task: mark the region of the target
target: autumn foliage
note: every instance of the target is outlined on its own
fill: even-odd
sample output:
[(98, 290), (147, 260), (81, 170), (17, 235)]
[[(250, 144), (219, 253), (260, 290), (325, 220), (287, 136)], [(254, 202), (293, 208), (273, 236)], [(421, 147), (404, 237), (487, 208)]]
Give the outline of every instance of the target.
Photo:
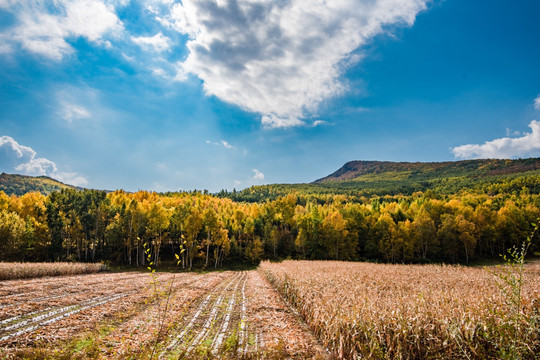
[[(146, 264), (143, 243), (150, 248), (152, 261), (159, 266), (163, 261), (173, 263), (175, 254), (183, 248), (181, 267), (220, 267), (227, 263), (257, 264), (261, 259), (283, 259), (370, 260), (391, 263), (467, 263), (474, 260), (497, 258), (512, 246), (518, 246), (530, 232), (532, 223), (540, 217), (540, 195), (529, 193), (525, 188), (519, 192), (492, 195), (462, 192), (455, 195), (438, 195), (432, 192), (367, 198), (341, 195), (290, 193), (275, 200), (256, 203), (239, 202), (199, 192), (160, 194), (142, 191), (136, 193), (65, 189), (47, 196), (32, 192), (21, 196), (8, 196), (0, 191), (0, 261), (61, 261), (106, 262), (139, 266)], [(530, 254), (540, 251), (537, 234), (532, 242)]]

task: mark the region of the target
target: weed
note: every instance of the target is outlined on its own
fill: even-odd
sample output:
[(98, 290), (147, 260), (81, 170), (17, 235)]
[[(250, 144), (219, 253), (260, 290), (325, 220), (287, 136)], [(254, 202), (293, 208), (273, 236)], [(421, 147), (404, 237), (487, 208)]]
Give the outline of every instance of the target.
[[(157, 303), (157, 310), (158, 314), (157, 319), (157, 327), (154, 344), (152, 346), (150, 352), (149, 359), (153, 359), (157, 355), (157, 351), (160, 341), (167, 337), (170, 327), (166, 326), (167, 322), (167, 314), (169, 309), (171, 296), (172, 296), (175, 274), (173, 277), (168, 283), (164, 285), (160, 283), (158, 276), (156, 272), (156, 267), (152, 259), (151, 251), (147, 243), (144, 243), (143, 245), (146, 258), (149, 264), (147, 268), (150, 272), (151, 278), (150, 284), (153, 292), (152, 296)], [(177, 266), (181, 263), (180, 256), (185, 250), (183, 246), (185, 242), (180, 246), (180, 250), (179, 254), (174, 253), (177, 260)]]
[(532, 233), (528, 236), (519, 249), (515, 247), (508, 249), (507, 254), (501, 255), (505, 262), (505, 266), (497, 266), (497, 271), (490, 271), (495, 277), (498, 286), (508, 307), (509, 311), (500, 315), (504, 322), (499, 326), (499, 330), (508, 341), (508, 346), (501, 348), (499, 355), (501, 359), (519, 359), (523, 358), (524, 354), (528, 353), (530, 348), (525, 337), (528, 335), (526, 329), (531, 327), (538, 329), (540, 320), (537, 313), (529, 315), (524, 313), (523, 304), (524, 268), (526, 256), (535, 234), (538, 230), (538, 224), (532, 224), (533, 228)]

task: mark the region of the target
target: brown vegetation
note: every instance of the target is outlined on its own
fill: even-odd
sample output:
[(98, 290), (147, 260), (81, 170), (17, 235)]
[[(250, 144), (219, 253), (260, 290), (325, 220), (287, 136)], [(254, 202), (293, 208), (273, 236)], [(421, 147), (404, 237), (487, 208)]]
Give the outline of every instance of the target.
[(81, 274), (89, 274), (107, 270), (107, 268), (104, 264), (96, 263), (68, 263), (64, 262), (50, 263), (31, 263), (9, 262), (0, 262), (0, 280), (7, 280), (42, 277), (49, 276), (74, 275)]
[(540, 277), (535, 266), (526, 272), (522, 296), (520, 316), (516, 318), (503, 297), (493, 275), (484, 269), (433, 265), (420, 266), (402, 265), (386, 265), (365, 263), (286, 261), (280, 264), (263, 262), (260, 269), (304, 318), (325, 346), (333, 350), (338, 358), (418, 358), (427, 359), (444, 358), (467, 359), (504, 358), (534, 358), (540, 352), (540, 320), (537, 305), (540, 300)]

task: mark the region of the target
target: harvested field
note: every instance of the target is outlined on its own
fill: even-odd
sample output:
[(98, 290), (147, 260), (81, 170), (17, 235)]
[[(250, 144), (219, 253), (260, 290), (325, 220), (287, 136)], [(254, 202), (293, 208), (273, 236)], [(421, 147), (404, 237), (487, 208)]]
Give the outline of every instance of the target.
[(45, 357), (54, 358), (144, 359), (203, 358), (265, 358), (271, 356), (275, 358), (324, 358), (328, 356), (314, 337), (266, 280), (257, 271), (239, 272), (226, 271), (205, 274), (185, 273), (158, 273), (155, 278), (156, 286), (152, 285), (152, 277), (146, 273), (127, 273), (83, 275), (0, 282), (0, 357), (11, 358)]
[(0, 280), (5, 280), (31, 278), (50, 276), (58, 276), (67, 275), (86, 274), (97, 273), (108, 269), (105, 265), (98, 263), (29, 263), (7, 262), (0, 262)]
[(514, 311), (496, 283), (496, 277), (485, 269), (454, 266), (420, 266), (333, 262), (286, 261), (280, 264), (263, 262), (258, 271), (229, 271), (205, 273), (107, 273), (0, 281), (0, 358), (15, 359), (31, 358), (68, 359), (264, 359), (396, 358), (451, 359), (515, 358), (534, 359), (540, 348), (540, 272), (538, 263), (526, 266), (519, 313)]
[(326, 347), (331, 349), (335, 357), (348, 359), (361, 358), (386, 359), (390, 358), (455, 359), (517, 358), (536, 359), (540, 351), (540, 275), (537, 264), (525, 267), (524, 282), (518, 311), (514, 311), (510, 298), (504, 296), (496, 282), (496, 276), (484, 269), (453, 266), (437, 266), (389, 265), (327, 261), (285, 261), (279, 264), (263, 262), (259, 268), (281, 293), (299, 312)]

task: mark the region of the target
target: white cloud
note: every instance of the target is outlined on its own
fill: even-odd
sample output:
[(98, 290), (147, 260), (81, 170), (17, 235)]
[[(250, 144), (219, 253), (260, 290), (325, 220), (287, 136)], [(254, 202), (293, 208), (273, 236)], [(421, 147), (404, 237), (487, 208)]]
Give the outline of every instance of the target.
[(174, 81), (181, 82), (187, 81), (188, 79), (188, 73), (184, 70), (183, 63), (181, 62), (177, 62), (176, 67), (176, 74), (174, 78)]
[(325, 125), (330, 124), (326, 121), (322, 120), (317, 120), (313, 122), (312, 125), (314, 127)]
[(73, 52), (73, 48), (65, 39), (84, 37), (89, 41), (105, 46), (111, 42), (104, 41), (103, 37), (108, 34), (122, 30), (122, 23), (117, 17), (113, 6), (101, 0), (58, 0), (54, 1), (42, 0), (35, 1), (31, 0), (5, 0), (0, 6), (14, 15), (17, 19), (17, 25), (0, 34), (0, 48), (5, 51), (7, 49), (16, 49), (13, 45), (17, 44), (29, 51), (56, 60), (61, 60), (64, 56)]
[(254, 173), (253, 179), (256, 180), (264, 180), (264, 178), (265, 178), (263, 173), (257, 169), (252, 169), (252, 170)]
[(160, 32), (155, 35), (151, 37), (131, 37), (131, 40), (138, 45), (142, 47), (151, 48), (153, 51), (160, 52), (166, 51), (170, 49), (170, 39), (162, 34), (162, 32)]
[(205, 91), (227, 102), (235, 104), (249, 111), (260, 113), (264, 127), (284, 127), (304, 125), (303, 119), (308, 112), (313, 112), (321, 101), (343, 93), (348, 87), (339, 80), (345, 69), (363, 57), (354, 52), (391, 25), (412, 25), (418, 12), (426, 8), (426, 0), (336, 0), (332, 1), (316, 0), (311, 1), (297, 0), (284, 1), (242, 0), (233, 1), (193, 0), (172, 5), (168, 14), (156, 14), (156, 19), (191, 38), (187, 44), (189, 54), (179, 69), (180, 73), (177, 80), (186, 80), (186, 73), (194, 74), (203, 80)]
[(521, 132), (516, 130), (514, 131), (509, 128), (506, 128), (506, 136), (509, 137), (513, 136), (517, 136), (521, 135)]
[(14, 170), (22, 172), (25, 174), (34, 175), (44, 175), (53, 174), (57, 172), (57, 168), (55, 163), (45, 158), (36, 158), (32, 157), (28, 162), (22, 163), (16, 166)]
[(52, 161), (45, 158), (38, 158), (36, 152), (31, 147), (20, 145), (14, 138), (7, 136), (0, 136), (0, 149), (5, 150), (2, 154), (4, 162), (10, 164), (15, 171), (28, 175), (46, 175), (72, 185), (83, 186), (89, 182), (81, 175), (73, 172), (59, 172), (56, 164)]
[(523, 135), (523, 136), (514, 138), (510, 137), (501, 138), (486, 142), (482, 145), (474, 144), (463, 145), (451, 149), (455, 157), (464, 159), (477, 158), (509, 158), (529, 156), (540, 156), (540, 121), (533, 120), (529, 125), (532, 131)]
[(227, 149), (233, 149), (234, 147), (227, 142), (228, 141), (222, 140), (221, 141), (222, 145)]
[(206, 144), (209, 144), (217, 146), (222, 146), (227, 149), (234, 149), (235, 147), (231, 145), (231, 144), (224, 140), (220, 140), (219, 142), (213, 142), (209, 140), (206, 140)]
[(63, 103), (62, 108), (60, 113), (62, 118), (71, 124), (74, 120), (81, 119), (90, 118), (91, 116), (90, 112), (85, 108), (79, 105), (71, 103)]
[(168, 78), (166, 73), (165, 70), (164, 70), (160, 68), (153, 68), (149, 70), (151, 70), (153, 75), (157, 77), (165, 78), (166, 79)]
[(294, 126), (298, 126), (305, 125), (304, 121), (300, 120), (298, 117), (292, 116), (294, 117), (286, 116), (280, 116), (273, 114), (263, 115), (261, 119), (262, 124), (266, 128), (284, 128)]
[(540, 110), (540, 94), (539, 94), (534, 101), (534, 106), (536, 110)]

